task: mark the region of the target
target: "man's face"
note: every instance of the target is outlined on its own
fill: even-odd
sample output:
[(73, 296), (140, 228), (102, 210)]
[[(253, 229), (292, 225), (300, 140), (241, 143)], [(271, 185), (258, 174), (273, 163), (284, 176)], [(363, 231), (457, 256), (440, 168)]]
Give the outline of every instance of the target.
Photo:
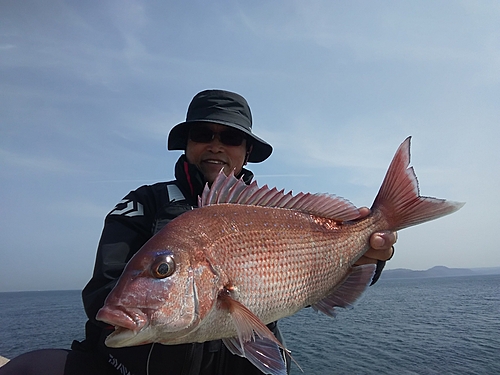
[(207, 182), (211, 185), (221, 170), (224, 169), (224, 174), (229, 175), (234, 169), (234, 174), (238, 175), (241, 171), (245, 162), (247, 152), (245, 134), (230, 127), (213, 123), (205, 123), (203, 124), (196, 124), (191, 127), (186, 148), (186, 156), (188, 161), (196, 166), (203, 174)]

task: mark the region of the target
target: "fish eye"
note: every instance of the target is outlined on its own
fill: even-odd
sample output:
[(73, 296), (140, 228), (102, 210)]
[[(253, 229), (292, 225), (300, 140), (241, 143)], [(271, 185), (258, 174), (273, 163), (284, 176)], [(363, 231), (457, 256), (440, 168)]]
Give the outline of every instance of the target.
[(161, 279), (171, 276), (175, 271), (175, 261), (171, 255), (167, 255), (159, 258), (154, 262), (151, 268), (151, 272), (152, 276), (156, 278)]

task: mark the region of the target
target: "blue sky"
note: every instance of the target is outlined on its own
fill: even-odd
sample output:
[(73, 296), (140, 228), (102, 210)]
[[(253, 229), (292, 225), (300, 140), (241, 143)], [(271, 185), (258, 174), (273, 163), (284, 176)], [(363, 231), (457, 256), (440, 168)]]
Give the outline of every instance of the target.
[(165, 141), (170, 128), (183, 120), (190, 100), (200, 90), (219, 87), (245, 95), (253, 111), (255, 133), (275, 146), (273, 155), (265, 163), (250, 165), (260, 183), (295, 191), (327, 192), (343, 196), (359, 206), (370, 206), (396, 148), (408, 135), (412, 135), (412, 161), (419, 179), (422, 194), (467, 202), (465, 207), (453, 215), (399, 232), (396, 255), (387, 268), (427, 269), (437, 264), (452, 267), (479, 267), (500, 266), (500, 254), (496, 238), (500, 155), (500, 4), (496, 1), (216, 1), (62, 1), (4, 0), (0, 2), (0, 221), (0, 290), (81, 289), (91, 276), (96, 249), (105, 216), (124, 195), (141, 185), (173, 179), (173, 165), (180, 152), (166, 152)]

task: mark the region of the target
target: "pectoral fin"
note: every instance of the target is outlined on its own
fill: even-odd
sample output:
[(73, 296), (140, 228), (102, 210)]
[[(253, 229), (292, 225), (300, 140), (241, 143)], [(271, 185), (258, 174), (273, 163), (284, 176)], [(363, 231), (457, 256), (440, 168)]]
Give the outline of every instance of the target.
[(218, 298), (219, 308), (225, 309), (229, 312), (238, 333), (238, 337), (223, 339), (224, 344), (232, 353), (246, 358), (261, 371), (266, 374), (277, 375), (286, 375), (286, 366), (280, 348), (286, 353), (289, 353), (286, 349), (263, 322), (242, 304), (232, 298), (228, 293), (225, 292), (220, 294)]
[(351, 271), (342, 283), (331, 293), (326, 297), (315, 304), (312, 305), (313, 309), (320, 311), (329, 316), (334, 317), (336, 314), (335, 307), (350, 308), (367, 288), (371, 282), (376, 269), (375, 264), (368, 264), (366, 265), (352, 267)]

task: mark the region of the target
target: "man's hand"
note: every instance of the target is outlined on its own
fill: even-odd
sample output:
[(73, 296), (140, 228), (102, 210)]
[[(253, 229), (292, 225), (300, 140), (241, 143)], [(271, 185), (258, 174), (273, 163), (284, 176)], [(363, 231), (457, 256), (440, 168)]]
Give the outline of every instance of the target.
[[(386, 261), (392, 258), (394, 251), (393, 245), (397, 242), (397, 232), (381, 231), (372, 234), (370, 238), (370, 248), (354, 265), (373, 264), (377, 264), (378, 260)], [(359, 208), (360, 214), (360, 218), (367, 217), (370, 213), (370, 209), (363, 207)]]

